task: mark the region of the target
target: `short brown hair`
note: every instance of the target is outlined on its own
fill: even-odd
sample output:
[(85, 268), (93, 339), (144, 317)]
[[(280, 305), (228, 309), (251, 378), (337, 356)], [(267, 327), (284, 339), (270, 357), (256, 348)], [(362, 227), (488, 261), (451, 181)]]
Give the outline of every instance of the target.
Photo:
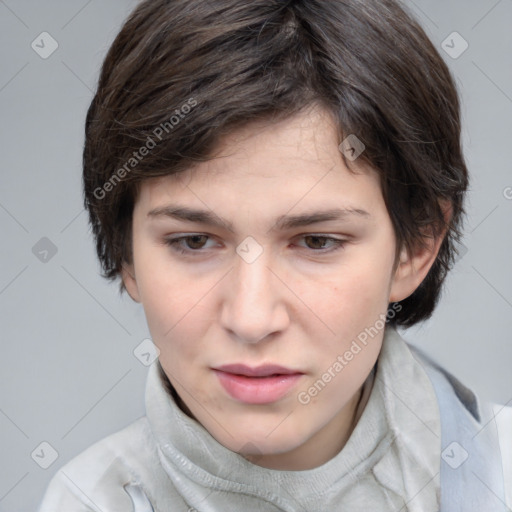
[[(389, 0), (196, 0), (144, 0), (134, 9), (112, 44), (102, 66), (97, 90), (87, 113), (83, 159), (84, 199), (104, 276), (109, 279), (119, 277), (123, 263), (132, 261), (132, 217), (139, 184), (145, 179), (177, 173), (207, 159), (225, 134), (253, 120), (282, 120), (317, 102), (334, 114), (341, 140), (353, 133), (367, 146), (360, 158), (378, 171), (384, 199), (397, 237), (397, 257), (401, 246), (411, 249), (422, 242), (426, 226), (437, 236), (447, 228), (436, 260), (419, 288), (396, 308), (390, 323), (407, 327), (431, 316), (437, 302), (445, 276), (455, 261), (461, 233), (464, 194), (469, 183), (461, 145), (460, 106), (456, 88), (449, 69), (419, 24), (397, 1)], [(438, 200), (450, 200), (453, 214), (446, 225)], [(121, 279), (120, 292), (125, 288)]]

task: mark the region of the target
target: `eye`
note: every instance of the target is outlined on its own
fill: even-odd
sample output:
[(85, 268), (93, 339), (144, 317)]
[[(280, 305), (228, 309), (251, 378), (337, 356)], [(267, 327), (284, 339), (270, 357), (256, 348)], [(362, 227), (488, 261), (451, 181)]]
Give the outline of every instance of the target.
[[(206, 249), (213, 248), (205, 246), (207, 242), (211, 237), (204, 234), (190, 234), (188, 235), (164, 239), (165, 244), (169, 246), (175, 251), (182, 254), (193, 255), (199, 255), (205, 252)], [(306, 242), (306, 249), (310, 249), (312, 252), (321, 253), (333, 252), (344, 247), (346, 240), (336, 238), (332, 237), (314, 234), (303, 235), (299, 238)]]
[[(306, 243), (307, 248), (311, 249), (315, 252), (331, 252), (342, 248), (346, 242), (346, 240), (338, 239), (337, 238), (320, 235), (312, 234), (304, 235), (302, 237)], [(331, 249), (326, 250), (326, 244), (330, 242), (331, 244)]]
[[(206, 235), (202, 234), (193, 234), (174, 238), (169, 238), (165, 239), (165, 243), (173, 249), (180, 253), (184, 254), (188, 254), (196, 252), (200, 252), (201, 249), (203, 249), (206, 242), (210, 237)], [(182, 242), (183, 242), (187, 245), (185, 247)]]

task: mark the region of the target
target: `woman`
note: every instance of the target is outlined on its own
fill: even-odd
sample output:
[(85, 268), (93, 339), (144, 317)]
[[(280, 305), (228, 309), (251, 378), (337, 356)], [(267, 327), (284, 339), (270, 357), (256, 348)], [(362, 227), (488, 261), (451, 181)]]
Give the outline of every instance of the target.
[(99, 510), (108, 511), (316, 510), (505, 511), (512, 503), (512, 408), (482, 402), (456, 379), (402, 339), (396, 328), (412, 326), (432, 315), (460, 238), (467, 171), (461, 149), (459, 99), (449, 70), (419, 25), (394, 1), (256, 1), (145, 0), (132, 12), (109, 50), (87, 118), (84, 157), (85, 202), (105, 277), (122, 279), (120, 288), (143, 306), (158, 358), (150, 367), (146, 390), (146, 416), (99, 442), (61, 468), (51, 482), (39, 511)]

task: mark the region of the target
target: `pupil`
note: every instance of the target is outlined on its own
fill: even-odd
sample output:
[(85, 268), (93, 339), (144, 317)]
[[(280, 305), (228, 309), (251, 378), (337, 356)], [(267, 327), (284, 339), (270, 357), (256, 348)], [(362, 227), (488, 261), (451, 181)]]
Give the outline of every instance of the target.
[(309, 239), (317, 242), (318, 243), (309, 244), (315, 246), (314, 248), (323, 248), (323, 246), (324, 240), (319, 237), (311, 236), (310, 235)]
[(204, 238), (204, 235), (197, 235), (190, 237), (192, 243), (188, 245), (190, 245), (194, 248), (201, 248), (196, 246), (196, 242), (200, 246), (202, 245), (201, 242), (197, 242), (199, 238), (200, 239)]

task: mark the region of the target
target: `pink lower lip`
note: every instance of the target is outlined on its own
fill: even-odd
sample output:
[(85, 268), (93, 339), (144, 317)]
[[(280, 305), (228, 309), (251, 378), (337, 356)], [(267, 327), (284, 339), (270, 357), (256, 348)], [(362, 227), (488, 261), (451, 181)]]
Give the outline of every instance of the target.
[(274, 402), (285, 396), (288, 391), (292, 389), (303, 374), (289, 374), (277, 375), (266, 377), (250, 377), (214, 370), (218, 377), (221, 384), (230, 396), (240, 401), (250, 404), (262, 404)]

